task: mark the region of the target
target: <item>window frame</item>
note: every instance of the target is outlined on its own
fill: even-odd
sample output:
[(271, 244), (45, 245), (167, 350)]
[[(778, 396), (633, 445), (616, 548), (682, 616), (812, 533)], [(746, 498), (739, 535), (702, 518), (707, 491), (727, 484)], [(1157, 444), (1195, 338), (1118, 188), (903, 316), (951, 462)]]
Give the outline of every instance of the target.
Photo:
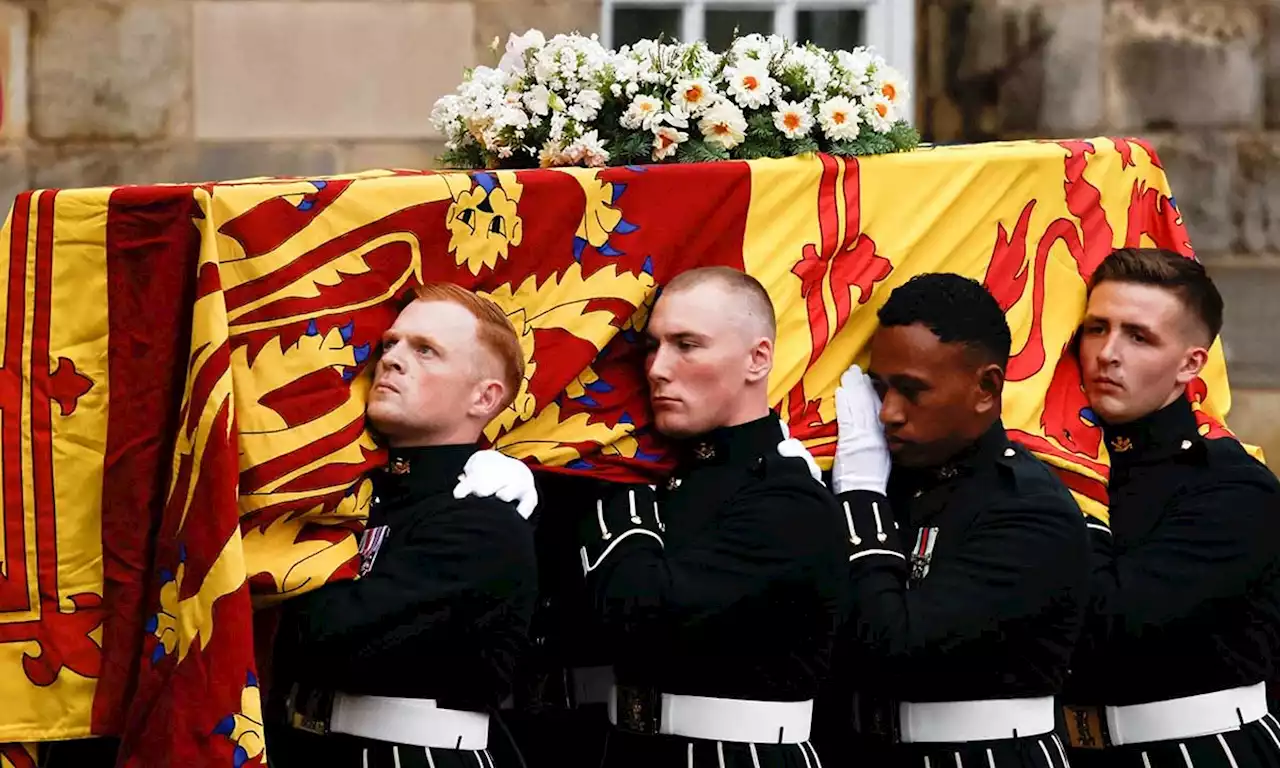
[(601, 40), (607, 47), (613, 47), (613, 12), (615, 8), (676, 8), (681, 10), (680, 40), (704, 40), (705, 9), (753, 10), (770, 9), (774, 11), (774, 33), (794, 40), (796, 25), (796, 12), (800, 10), (862, 10), (865, 14), (866, 44), (872, 47), (903, 75), (909, 85), (915, 86), (915, 2), (907, 0), (601, 0)]

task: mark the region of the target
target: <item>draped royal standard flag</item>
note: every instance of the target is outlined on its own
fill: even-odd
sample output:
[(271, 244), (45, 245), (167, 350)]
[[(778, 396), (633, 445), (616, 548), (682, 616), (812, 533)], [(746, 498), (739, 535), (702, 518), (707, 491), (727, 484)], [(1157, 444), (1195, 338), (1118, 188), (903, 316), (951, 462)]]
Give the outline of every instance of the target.
[[(1015, 337), (1004, 412), (1009, 432), (1058, 470), (1088, 513), (1105, 518), (1107, 459), (1069, 347), (1084, 306), (1085, 279), (1114, 246), (1156, 245), (1192, 254), (1157, 155), (1141, 141), (1100, 139), (1059, 143), (1026, 142), (932, 149), (854, 161), (823, 156), (696, 165), (455, 173), (383, 171), (336, 177), (28, 193), (19, 198), (0, 237), (6, 302), (0, 416), (4, 503), (0, 571), (0, 700), (24, 703), (0, 711), (0, 740), (35, 741), (119, 733), (123, 765), (259, 766), (265, 758), (252, 610), (354, 574), (355, 539), (371, 502), (367, 473), (386, 458), (364, 427), (363, 411), (378, 340), (415, 284), (444, 279), (484, 293), (505, 309), (521, 337), (528, 369), (517, 398), (486, 430), (487, 442), (546, 471), (587, 474), (613, 481), (655, 481), (670, 468), (670, 450), (651, 429), (642, 370), (641, 332), (662, 285), (683, 270), (708, 264), (743, 268), (767, 286), (780, 318), (772, 401), (824, 465), (835, 452), (834, 387), (850, 362), (864, 363), (877, 308), (893, 288), (922, 271), (954, 271), (983, 281), (1006, 309)], [(1190, 393), (1207, 434), (1222, 436), (1230, 396), (1219, 346)], [(30, 750), (10, 744), (0, 760), (23, 760)]]

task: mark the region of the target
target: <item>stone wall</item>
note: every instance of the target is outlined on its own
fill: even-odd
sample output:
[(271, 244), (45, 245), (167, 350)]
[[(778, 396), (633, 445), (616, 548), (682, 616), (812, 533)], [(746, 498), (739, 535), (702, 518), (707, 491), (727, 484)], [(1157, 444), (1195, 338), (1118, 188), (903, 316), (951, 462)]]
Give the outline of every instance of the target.
[(1245, 439), (1265, 447), (1273, 465), (1280, 464), (1280, 274), (1280, 0), (917, 0), (919, 31), (916, 93), (923, 132), (937, 142), (1001, 138), (1135, 135), (1150, 139), (1161, 156), (1195, 247), (1227, 298), (1224, 344), (1235, 399), (1228, 423)]
[(6, 209), (15, 193), (26, 188), (223, 179), (251, 176), (328, 174), (378, 167), (431, 167), (443, 148), (428, 119), (435, 99), (455, 86), (465, 66), (490, 61), (489, 41), (535, 25), (549, 32), (598, 30), (598, 0), (21, 0), (0, 0), (0, 59), (5, 111), (0, 129), (0, 195)]

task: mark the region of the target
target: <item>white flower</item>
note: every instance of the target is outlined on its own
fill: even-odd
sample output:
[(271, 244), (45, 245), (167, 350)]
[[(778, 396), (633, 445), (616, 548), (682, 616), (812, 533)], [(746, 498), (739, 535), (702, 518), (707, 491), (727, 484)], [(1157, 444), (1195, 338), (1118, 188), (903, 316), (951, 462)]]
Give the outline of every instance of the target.
[(772, 115), (775, 127), (788, 138), (800, 138), (808, 135), (813, 125), (813, 118), (806, 102), (779, 101), (778, 108)]
[(610, 87), (610, 91), (611, 95), (615, 98), (620, 98), (623, 92), (623, 88), (621, 84), (614, 82)]
[(582, 163), (588, 167), (603, 167), (609, 159), (609, 153), (604, 148), (606, 141), (599, 139), (596, 129), (584, 134), (576, 141), (565, 149), (564, 154), (574, 164)]
[(508, 39), (504, 54), (498, 65), (498, 69), (507, 72), (521, 71), (525, 69), (525, 53), (528, 49), (543, 46), (546, 42), (545, 37), (539, 30), (533, 29), (522, 35), (511, 34)]
[(783, 57), (781, 64), (783, 70), (799, 69), (802, 73), (804, 83), (810, 90), (816, 93), (825, 92), (832, 79), (832, 71), (831, 66), (827, 58), (805, 47), (796, 45), (789, 48)]
[(695, 116), (706, 110), (715, 100), (717, 96), (715, 89), (710, 83), (702, 79), (686, 79), (676, 82), (672, 92), (672, 99), (673, 107), (678, 105), (683, 111), (690, 115)]
[(754, 63), (736, 67), (727, 67), (724, 72), (727, 91), (742, 108), (759, 108), (769, 103), (778, 85), (763, 65)]
[(658, 122), (666, 124), (676, 128), (688, 128), (689, 122), (689, 114), (679, 104), (673, 104), (669, 111), (663, 113), (658, 117)]
[(603, 103), (602, 95), (594, 89), (584, 89), (578, 93), (568, 111), (571, 116), (580, 122), (591, 122), (596, 118)]
[(886, 64), (877, 68), (876, 75), (876, 91), (891, 103), (899, 112), (903, 109), (910, 95), (908, 86), (904, 77), (897, 70)]
[(633, 82), (626, 85), (625, 91), (628, 97), (634, 97), (638, 92), (640, 87), (638, 83)]
[(635, 97), (619, 121), (624, 128), (634, 130), (639, 129), (650, 130), (662, 112), (662, 102), (654, 97), (641, 95)]
[(527, 110), (531, 113), (535, 115), (543, 116), (547, 115), (550, 109), (550, 101), (552, 94), (546, 86), (541, 84), (535, 84), (523, 95), (523, 102)]
[(848, 98), (842, 97), (835, 97), (821, 104), (819, 108), (819, 121), (823, 132), (827, 138), (836, 141), (843, 141), (856, 139), (860, 132), (859, 124), (860, 119), (858, 106)]
[(769, 43), (762, 35), (754, 33), (734, 39), (729, 52), (731, 60), (735, 62), (757, 61), (762, 62), (767, 62), (771, 55)]
[(667, 126), (658, 126), (654, 131), (653, 150), (652, 157), (653, 161), (660, 161), (674, 155), (679, 145), (688, 140), (688, 134)]
[(543, 168), (552, 167), (562, 165), (562, 149), (558, 143), (550, 140), (544, 143), (539, 154), (539, 165)]
[(872, 130), (878, 133), (887, 133), (897, 120), (897, 113), (895, 107), (886, 97), (877, 95), (871, 98), (867, 103), (864, 110), (864, 117)]
[(716, 144), (727, 150), (732, 149), (744, 141), (747, 123), (741, 110), (730, 101), (721, 101), (708, 109), (698, 125), (700, 131), (708, 143)]

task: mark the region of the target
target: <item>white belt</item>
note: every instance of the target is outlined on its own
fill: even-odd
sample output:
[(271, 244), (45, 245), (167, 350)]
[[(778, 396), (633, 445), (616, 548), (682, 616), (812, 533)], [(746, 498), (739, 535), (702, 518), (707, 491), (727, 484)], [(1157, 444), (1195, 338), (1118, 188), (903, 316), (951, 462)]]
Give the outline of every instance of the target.
[(1107, 725), (1111, 744), (1118, 745), (1180, 740), (1238, 730), (1243, 725), (1258, 721), (1267, 714), (1267, 705), (1265, 683), (1175, 699), (1130, 706), (1106, 707)]
[(489, 717), (483, 713), (438, 708), (435, 700), (335, 694), (329, 725), (330, 731), (384, 742), (441, 749), (482, 750), (487, 748)]
[(1053, 731), (1055, 726), (1054, 697), (1029, 698), (949, 702), (899, 703), (900, 738), (903, 743), (966, 743), (1043, 735)]
[[(661, 695), (660, 734), (705, 740), (740, 743), (797, 744), (809, 741), (814, 701), (788, 702), (764, 701), (669, 694)], [(609, 700), (609, 721), (617, 725), (617, 691), (615, 686)]]

